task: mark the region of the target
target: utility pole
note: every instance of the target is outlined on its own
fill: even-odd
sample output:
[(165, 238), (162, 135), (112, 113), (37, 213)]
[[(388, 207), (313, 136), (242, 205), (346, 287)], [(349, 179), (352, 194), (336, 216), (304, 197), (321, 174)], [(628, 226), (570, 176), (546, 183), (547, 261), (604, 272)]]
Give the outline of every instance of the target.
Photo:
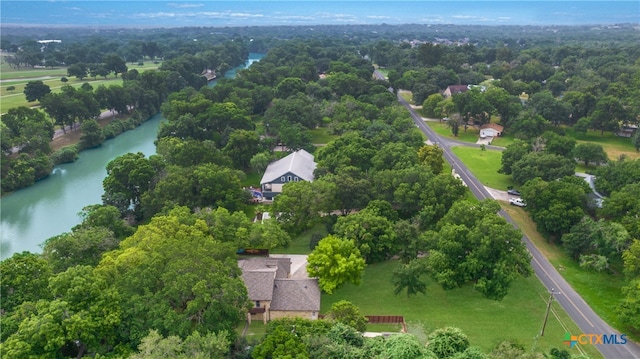
[(560, 292), (555, 292), (555, 288), (551, 288), (550, 296), (548, 300), (547, 305), (545, 317), (541, 331), (540, 336), (544, 336), (544, 333), (548, 318), (550, 310), (551, 305), (554, 298), (554, 294), (560, 294)]

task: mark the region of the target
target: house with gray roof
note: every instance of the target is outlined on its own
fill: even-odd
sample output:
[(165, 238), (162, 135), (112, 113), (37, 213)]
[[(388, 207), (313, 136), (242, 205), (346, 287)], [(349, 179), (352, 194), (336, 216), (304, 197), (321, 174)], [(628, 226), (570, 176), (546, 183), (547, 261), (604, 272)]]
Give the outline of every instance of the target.
[(302, 181), (313, 181), (316, 164), (314, 160), (314, 156), (306, 151), (301, 149), (277, 161), (270, 163), (266, 169), (260, 183), (263, 197), (266, 200), (272, 200), (278, 194), (282, 192), (282, 188), (286, 183)]
[(250, 324), (252, 320), (262, 320), (265, 324), (272, 319), (288, 317), (295, 317), (316, 320), (320, 309), (320, 290), (317, 278), (308, 278), (305, 271), (305, 277), (299, 277), (299, 271), (294, 279), (291, 275), (291, 259), (286, 257), (251, 257), (237, 261), (242, 273), (242, 277), (248, 292), (248, 298), (253, 304), (246, 317)]

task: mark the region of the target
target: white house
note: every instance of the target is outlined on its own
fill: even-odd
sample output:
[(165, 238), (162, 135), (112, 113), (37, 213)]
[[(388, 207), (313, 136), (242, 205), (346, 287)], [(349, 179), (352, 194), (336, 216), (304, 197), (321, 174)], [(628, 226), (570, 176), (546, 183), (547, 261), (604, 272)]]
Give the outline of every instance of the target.
[(498, 137), (502, 134), (504, 127), (500, 125), (494, 123), (490, 123), (481, 126), (479, 136), (480, 134), (480, 138), (494, 137)]

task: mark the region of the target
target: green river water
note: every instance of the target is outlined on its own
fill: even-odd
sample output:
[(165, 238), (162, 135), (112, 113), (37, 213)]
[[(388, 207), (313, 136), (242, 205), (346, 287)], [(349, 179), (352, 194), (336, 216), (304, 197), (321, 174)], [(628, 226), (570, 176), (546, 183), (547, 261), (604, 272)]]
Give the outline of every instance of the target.
[[(0, 201), (0, 259), (8, 258), (17, 252), (28, 251), (36, 253), (41, 252), (41, 244), (50, 237), (70, 231), (72, 227), (82, 222), (79, 214), (84, 206), (102, 203), (101, 197), (103, 193), (102, 182), (106, 175), (106, 164), (113, 159), (128, 152), (143, 152), (147, 158), (156, 152), (154, 142), (163, 117), (157, 114), (137, 128), (106, 142), (98, 148), (81, 152), (77, 161), (57, 166), (50, 176), (29, 187), (2, 197)], [(252, 53), (245, 67), (260, 59), (264, 55)], [(236, 68), (225, 73), (225, 77), (235, 77)]]

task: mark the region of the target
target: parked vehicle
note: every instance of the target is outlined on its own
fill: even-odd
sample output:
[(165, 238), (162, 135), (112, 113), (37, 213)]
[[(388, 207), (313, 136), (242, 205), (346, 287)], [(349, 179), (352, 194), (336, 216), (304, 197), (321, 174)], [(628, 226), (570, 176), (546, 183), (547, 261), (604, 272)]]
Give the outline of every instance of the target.
[(521, 207), (525, 207), (526, 205), (526, 204), (522, 199), (518, 198), (510, 198), (509, 201), (510, 204), (513, 205)]
[(519, 196), (522, 194), (517, 190), (513, 189), (510, 189), (506, 192), (510, 195)]

